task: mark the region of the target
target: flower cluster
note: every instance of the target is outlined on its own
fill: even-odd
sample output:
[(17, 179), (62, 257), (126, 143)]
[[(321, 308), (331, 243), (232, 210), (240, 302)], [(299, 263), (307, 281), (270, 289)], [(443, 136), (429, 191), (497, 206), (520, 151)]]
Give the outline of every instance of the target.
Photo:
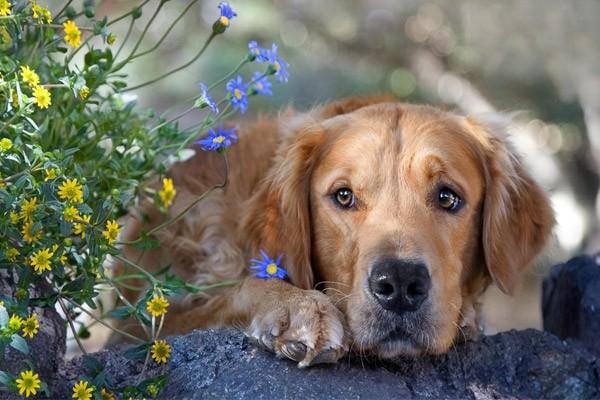
[[(143, 41), (146, 30), (138, 30), (136, 24), (146, 9), (147, 1), (111, 21), (108, 17), (97, 17), (93, 1), (67, 2), (53, 16), (42, 0), (0, 0), (0, 47), (6, 56), (0, 66), (0, 273), (16, 278), (11, 291), (0, 293), (0, 360), (8, 346), (31, 358), (27, 343), (45, 332), (39, 309), (61, 307), (75, 338), (91, 335), (88, 326), (100, 318), (85, 312), (88, 307), (94, 307), (100, 288), (137, 290), (141, 292), (137, 303), (120, 305), (109, 312), (110, 317), (135, 320), (143, 326), (143, 336), (129, 335), (138, 345), (126, 356), (166, 364), (171, 356), (171, 346), (160, 336), (171, 296), (206, 290), (170, 273), (168, 264), (156, 272), (148, 272), (138, 259), (129, 259), (122, 251), (124, 244), (143, 252), (157, 246), (159, 232), (181, 218), (193, 205), (179, 204), (176, 179), (168, 176), (169, 166), (197, 150), (216, 151), (228, 163), (228, 149), (238, 142), (238, 130), (225, 121), (233, 114), (248, 112), (253, 96), (273, 95), (274, 82), (286, 82), (288, 64), (279, 57), (276, 44), (265, 50), (255, 43), (249, 45), (250, 53), (241, 54), (240, 64), (208, 85), (202, 83), (187, 112), (170, 119), (167, 111), (157, 120), (152, 113), (136, 108), (122, 93), (168, 78), (171, 72), (132, 87), (123, 77), (123, 68), (157, 49), (142, 50), (126, 41)], [(101, 367), (94, 376), (79, 376), (72, 388), (72, 399), (157, 397), (167, 377), (163, 374), (129, 387), (114, 387)], [(36, 360), (26, 360), (27, 369), (11, 375), (0, 366), (0, 393), (8, 389), (25, 397), (41, 395), (53, 397), (37, 371)], [(163, 215), (161, 224), (132, 238), (121, 237), (121, 219), (133, 205), (153, 203)], [(231, 27), (237, 14), (227, 2), (220, 2), (216, 8), (212, 34), (207, 34), (205, 47)], [(272, 260), (265, 257), (255, 267), (259, 276), (286, 278), (279, 259)], [(116, 48), (111, 47), (117, 38), (108, 28), (117, 20), (130, 23), (130, 32)], [(183, 129), (177, 121), (185, 114), (199, 110), (197, 124)], [(125, 265), (117, 277), (107, 266), (113, 259)], [(156, 13), (169, 6), (168, 1), (157, 2)], [(121, 52), (122, 46), (132, 52)]]

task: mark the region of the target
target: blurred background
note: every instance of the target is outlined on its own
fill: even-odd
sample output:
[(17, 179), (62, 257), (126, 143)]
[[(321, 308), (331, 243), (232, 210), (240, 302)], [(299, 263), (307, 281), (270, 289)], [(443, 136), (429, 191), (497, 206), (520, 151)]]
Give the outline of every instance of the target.
[[(486, 296), (487, 333), (512, 328), (541, 327), (540, 298), (541, 280), (551, 265), (583, 252), (592, 253), (600, 250), (599, 198), (600, 170), (600, 4), (597, 0), (567, 1), (562, 0), (498, 1), (466, 0), (443, 1), (398, 0), (319, 0), (231, 0), (230, 4), (238, 14), (225, 34), (217, 37), (203, 57), (184, 70), (155, 84), (127, 94), (135, 97), (141, 107), (150, 107), (160, 112), (197, 93), (197, 82), (214, 82), (228, 72), (246, 55), (248, 40), (257, 40), (263, 47), (278, 42), (281, 56), (289, 62), (290, 79), (288, 84), (274, 85), (272, 97), (252, 98), (248, 118), (257, 113), (274, 113), (289, 104), (301, 109), (344, 96), (377, 92), (391, 92), (404, 101), (428, 103), (472, 115), (501, 113), (513, 117), (509, 129), (512, 141), (534, 177), (550, 194), (557, 216), (556, 239), (512, 299), (492, 288)], [(195, 4), (174, 28), (158, 50), (140, 59), (126, 71), (131, 86), (146, 81), (190, 60), (202, 45), (218, 15), (218, 0), (202, 0)], [(141, 47), (152, 47), (190, 1), (174, 0), (166, 4), (149, 31)], [(119, 16), (142, 1), (106, 0), (98, 3), (97, 16)], [(132, 37), (138, 37), (158, 2), (151, 0), (133, 30)], [(129, 23), (125, 20), (111, 27), (119, 39), (124, 37)], [(197, 123), (203, 115), (189, 115), (182, 122), (183, 126)]]

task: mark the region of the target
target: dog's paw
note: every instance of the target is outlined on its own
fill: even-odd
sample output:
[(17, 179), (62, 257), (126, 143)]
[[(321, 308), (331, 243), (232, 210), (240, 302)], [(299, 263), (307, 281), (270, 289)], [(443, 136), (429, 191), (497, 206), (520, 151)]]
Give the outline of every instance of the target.
[(348, 350), (349, 342), (344, 317), (341, 311), (337, 309), (326, 295), (320, 292), (312, 290), (302, 290), (294, 288), (294, 294), (287, 293), (285, 297), (276, 299), (267, 297), (261, 303), (245, 334), (254, 339), (261, 345), (274, 352), (280, 357), (286, 357), (298, 362), (299, 368), (322, 363), (336, 363)]

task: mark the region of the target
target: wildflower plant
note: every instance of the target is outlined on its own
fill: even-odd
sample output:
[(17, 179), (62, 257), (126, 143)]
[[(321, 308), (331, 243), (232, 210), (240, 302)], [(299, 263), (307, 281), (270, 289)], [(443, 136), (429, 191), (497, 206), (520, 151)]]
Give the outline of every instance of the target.
[[(120, 253), (124, 244), (145, 252), (159, 244), (153, 235), (183, 217), (194, 205), (227, 184), (227, 150), (238, 141), (235, 128), (225, 128), (223, 122), (236, 113), (248, 110), (252, 96), (272, 94), (272, 78), (286, 82), (288, 65), (279, 55), (276, 44), (266, 49), (251, 41), (237, 66), (210, 84), (198, 78), (198, 91), (184, 112), (172, 117), (170, 110), (159, 116), (127, 100), (124, 94), (168, 78), (196, 62), (215, 39), (239, 22), (237, 14), (227, 2), (215, 3), (215, 23), (206, 29), (206, 39), (192, 59), (148, 81), (131, 86), (122, 69), (158, 49), (171, 30), (199, 0), (190, 0), (158, 41), (144, 50), (145, 37), (156, 16), (168, 7), (169, 1), (141, 1), (139, 5), (114, 19), (97, 15), (92, 0), (66, 1), (59, 10), (51, 10), (40, 0), (0, 0), (0, 275), (16, 277), (10, 291), (0, 293), (0, 366), (9, 346), (27, 356), (17, 376), (0, 370), (0, 390), (11, 390), (27, 398), (41, 392), (51, 397), (43, 376), (35, 372), (28, 344), (43, 330), (43, 309), (59, 309), (84, 354), (83, 338), (89, 336), (88, 325), (77, 316), (83, 315), (114, 330), (107, 318), (134, 318), (148, 335), (141, 337), (119, 331), (137, 343), (126, 355), (144, 360), (142, 374), (149, 363), (166, 364), (171, 354), (170, 344), (159, 338), (171, 295), (186, 292), (195, 293), (235, 282), (229, 281), (199, 288), (169, 273), (168, 265), (153, 274)], [(217, 151), (222, 158), (226, 178), (175, 213), (170, 209), (178, 193), (168, 171), (170, 164), (183, 158), (191, 151)], [(73, 397), (83, 399), (101, 396), (131, 397), (156, 396), (166, 381), (166, 374), (143, 380), (135, 386), (115, 387), (96, 359), (84, 355), (84, 363), (89, 367), (73, 386)], [(145, 201), (152, 201), (165, 215), (165, 222), (127, 243), (118, 239), (127, 209)], [(276, 272), (265, 257), (256, 264), (268, 275), (284, 276), (276, 260)], [(139, 302), (131, 304), (122, 294), (123, 287), (141, 291)], [(115, 292), (118, 304), (105, 305), (97, 297), (103, 291)], [(129, 267), (124, 274), (115, 276), (109, 265), (116, 260)], [(191, 113), (198, 122), (186, 129), (179, 126), (179, 119)], [(112, 30), (115, 23), (128, 24), (126, 37), (118, 38)], [(131, 286), (132, 279), (148, 283), (143, 287)], [(140, 22), (141, 14), (152, 13), (145, 25)], [(75, 62), (77, 54), (84, 56)]]

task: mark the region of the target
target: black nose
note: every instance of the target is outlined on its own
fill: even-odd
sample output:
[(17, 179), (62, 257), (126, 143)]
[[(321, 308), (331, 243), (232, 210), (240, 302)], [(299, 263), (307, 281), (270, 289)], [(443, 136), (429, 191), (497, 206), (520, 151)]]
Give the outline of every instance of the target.
[(422, 264), (394, 258), (386, 258), (378, 261), (373, 267), (369, 277), (369, 286), (370, 290), (383, 308), (397, 313), (408, 312), (417, 310), (421, 305), (428, 295), (431, 284), (431, 280), (426, 267)]

